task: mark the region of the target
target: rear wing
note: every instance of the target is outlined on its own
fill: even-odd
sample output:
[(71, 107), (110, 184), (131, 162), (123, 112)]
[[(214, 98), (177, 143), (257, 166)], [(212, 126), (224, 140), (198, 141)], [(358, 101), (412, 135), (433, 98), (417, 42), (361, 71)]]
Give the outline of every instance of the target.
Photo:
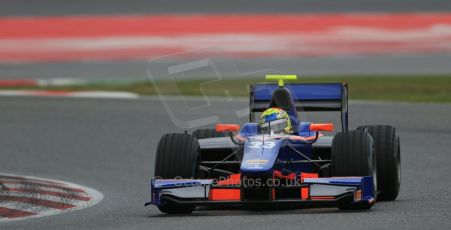
[[(342, 130), (347, 131), (348, 129), (348, 99), (347, 84), (343, 83), (301, 83), (299, 84), (288, 84), (284, 86), (291, 92), (296, 108), (296, 111), (332, 111), (341, 112), (341, 116)], [(255, 84), (250, 86), (250, 120), (251, 122), (255, 121), (255, 112), (262, 112), (269, 107), (271, 99), (272, 93), (278, 86), (277, 84)]]

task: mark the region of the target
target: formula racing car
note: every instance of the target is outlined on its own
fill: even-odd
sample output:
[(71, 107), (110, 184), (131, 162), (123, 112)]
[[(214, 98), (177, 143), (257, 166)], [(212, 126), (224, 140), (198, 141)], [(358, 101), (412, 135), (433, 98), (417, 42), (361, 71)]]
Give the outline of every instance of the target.
[[(250, 86), (250, 122), (242, 125), (232, 124), (216, 124), (215, 129), (200, 129), (192, 132), (163, 134), (157, 148), (155, 166), (155, 178), (151, 180), (151, 201), (145, 205), (155, 205), (162, 213), (190, 213), (198, 206), (225, 206), (278, 208), (283, 207), (312, 207), (335, 206), (342, 210), (369, 210), (377, 200), (393, 201), (397, 198), (400, 187), (400, 141), (394, 127), (387, 125), (371, 125), (359, 127), (355, 130), (348, 130), (348, 104), (347, 85), (343, 83), (312, 83), (284, 84), (289, 80), (297, 80), (296, 75), (267, 75), (266, 80), (277, 80), (279, 84), (255, 84)], [(304, 121), (303, 115), (308, 112), (334, 112), (340, 115), (339, 125), (332, 123), (316, 123)], [(340, 126), (338, 132), (335, 126)]]

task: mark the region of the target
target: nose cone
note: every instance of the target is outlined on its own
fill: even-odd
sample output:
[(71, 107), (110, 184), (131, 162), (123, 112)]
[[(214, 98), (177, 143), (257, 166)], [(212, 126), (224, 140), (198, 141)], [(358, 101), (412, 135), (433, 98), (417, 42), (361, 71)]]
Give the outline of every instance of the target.
[(259, 138), (254, 138), (246, 142), (244, 148), (244, 155), (243, 160), (240, 167), (241, 173), (255, 173), (259, 172), (266, 173), (272, 170), (278, 155), (282, 140), (264, 140), (262, 136), (257, 137)]

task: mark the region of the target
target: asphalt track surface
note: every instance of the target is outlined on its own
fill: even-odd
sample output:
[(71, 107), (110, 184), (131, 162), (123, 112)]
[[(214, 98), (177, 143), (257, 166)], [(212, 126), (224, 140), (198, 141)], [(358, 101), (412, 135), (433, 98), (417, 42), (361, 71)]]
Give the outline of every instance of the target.
[(147, 0), (131, 0), (127, 1), (119, 0), (111, 0), (107, 2), (100, 0), (82, 0), (72, 1), (50, 0), (3, 0), (0, 4), (0, 16), (25, 16), (60, 15), (115, 14), (137, 14), (180, 13), (237, 13), (246, 12), (250, 13), (261, 12), (273, 13), (288, 12), (353, 12), (357, 11), (366, 12), (400, 12), (423, 11), (447, 11), (451, 10), (451, 3), (446, 0), (429, 0), (425, 1), (419, 0), (343, 0), (282, 0), (278, 1), (264, 0), (251, 0), (245, 1), (231, 0), (227, 1), (215, 0), (195, 0), (189, 1), (189, 5), (185, 0), (155, 0), (151, 1)]
[[(171, 216), (163, 215), (154, 207), (143, 207), (144, 202), (149, 200), (149, 180), (152, 176), (156, 145), (161, 135), (167, 132), (179, 132), (184, 129), (175, 126), (160, 100), (148, 98), (135, 100), (7, 97), (0, 97), (0, 154), (0, 171), (67, 181), (91, 187), (103, 193), (105, 200), (94, 206), (83, 210), (52, 216), (0, 224), (1, 229), (208, 229), (360, 229), (449, 229), (451, 225), (449, 191), (451, 184), (450, 171), (451, 105), (429, 104), (408, 104), (350, 103), (350, 118), (352, 127), (365, 124), (390, 124), (397, 127), (402, 142), (402, 184), (398, 201), (378, 203), (369, 212), (341, 212), (332, 208), (267, 211), (215, 210), (196, 211), (191, 215)], [(185, 106), (198, 107), (204, 102), (198, 99), (183, 100), (179, 98), (167, 99), (171, 113), (186, 118), (200, 118), (208, 114), (222, 114), (221, 122), (236, 122), (236, 118), (229, 116), (235, 109), (247, 107), (246, 100), (230, 101), (212, 100), (211, 105), (200, 109), (187, 110)]]
[[(451, 55), (446, 54), (440, 55), (421, 55), (414, 55), (348, 56), (305, 58), (307, 57), (293, 58), (260, 58), (244, 59), (210, 58), (215, 65), (220, 67), (219, 76), (210, 68), (202, 68), (188, 72), (181, 77), (201, 79), (215, 79), (219, 77), (229, 78), (240, 78), (244, 76), (260, 77), (270, 72), (283, 74), (294, 73), (300, 76), (306, 76), (368, 74), (373, 75), (395, 74), (405, 75), (446, 74), (451, 73)], [(69, 78), (98, 81), (105, 80), (143, 81), (148, 80), (148, 73), (152, 74), (155, 79), (163, 79), (169, 77), (169, 74), (153, 74), (155, 73), (167, 73), (169, 67), (189, 62), (194, 60), (167, 59), (163, 58), (159, 60), (113, 61), (70, 62), (54, 63), (42, 63), (0, 64), (0, 79), (48, 79)]]

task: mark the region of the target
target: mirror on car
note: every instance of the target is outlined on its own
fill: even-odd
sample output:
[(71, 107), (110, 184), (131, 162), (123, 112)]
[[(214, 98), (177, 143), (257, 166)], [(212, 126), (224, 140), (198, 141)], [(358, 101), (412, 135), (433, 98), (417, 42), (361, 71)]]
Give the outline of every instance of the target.
[(316, 123), (311, 123), (310, 126), (310, 131), (326, 131), (330, 132), (334, 130), (334, 124), (332, 123), (320, 123), (322, 124)]
[(227, 132), (235, 132), (240, 130), (240, 125), (234, 124), (216, 124), (216, 132), (222, 133)]

